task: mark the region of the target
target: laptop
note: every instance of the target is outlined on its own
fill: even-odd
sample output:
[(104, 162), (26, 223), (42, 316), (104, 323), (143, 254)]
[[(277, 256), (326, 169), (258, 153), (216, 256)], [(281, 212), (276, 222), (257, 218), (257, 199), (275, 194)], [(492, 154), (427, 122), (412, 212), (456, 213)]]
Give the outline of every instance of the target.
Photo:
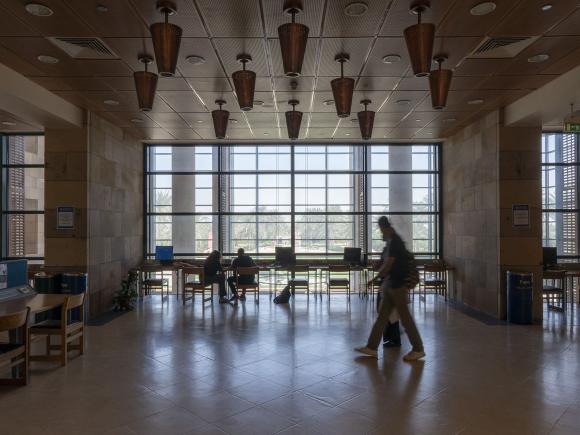
[(296, 264), (296, 257), (291, 247), (275, 247), (275, 264), (281, 266), (288, 266)]
[(161, 263), (162, 264), (172, 263), (173, 259), (173, 246), (156, 246), (155, 253), (155, 260)]
[(557, 266), (557, 248), (553, 247), (543, 247), (543, 266), (544, 270), (554, 268)]
[(346, 247), (344, 248), (343, 261), (352, 266), (361, 266), (362, 264), (361, 258), (362, 254), (362, 248)]

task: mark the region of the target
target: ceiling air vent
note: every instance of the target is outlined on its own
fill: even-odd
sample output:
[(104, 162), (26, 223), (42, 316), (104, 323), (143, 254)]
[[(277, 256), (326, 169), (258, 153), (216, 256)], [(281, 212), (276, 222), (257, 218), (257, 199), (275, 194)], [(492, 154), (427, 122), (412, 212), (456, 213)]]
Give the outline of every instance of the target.
[(483, 40), (468, 58), (512, 58), (516, 56), (533, 43), (540, 37), (538, 35), (533, 37), (488, 37)]
[(77, 59), (117, 59), (118, 57), (101, 39), (90, 37), (49, 37), (48, 40), (65, 52), (71, 57)]

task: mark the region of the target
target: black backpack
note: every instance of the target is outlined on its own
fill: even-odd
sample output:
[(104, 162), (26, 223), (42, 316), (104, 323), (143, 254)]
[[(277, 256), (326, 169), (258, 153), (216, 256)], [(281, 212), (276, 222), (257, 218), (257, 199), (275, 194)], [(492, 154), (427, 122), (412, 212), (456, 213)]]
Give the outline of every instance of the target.
[(291, 295), (290, 287), (286, 286), (279, 295), (274, 298), (274, 303), (277, 304), (285, 304), (289, 302)]

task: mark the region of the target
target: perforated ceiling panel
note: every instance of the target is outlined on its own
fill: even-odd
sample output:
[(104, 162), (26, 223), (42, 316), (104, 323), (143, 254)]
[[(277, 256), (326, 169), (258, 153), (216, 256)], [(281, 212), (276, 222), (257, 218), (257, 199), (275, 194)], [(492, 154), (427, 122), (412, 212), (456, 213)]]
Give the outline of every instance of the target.
[[(214, 138), (210, 111), (216, 108), (215, 99), (225, 99), (232, 118), (227, 132), (232, 140), (280, 140), (286, 137), (284, 112), (289, 109), (288, 100), (295, 98), (301, 100), (297, 110), (304, 112), (300, 138), (309, 139), (361, 140), (358, 126), (351, 121), (361, 109), (360, 99), (371, 98), (371, 110), (377, 110), (374, 139), (432, 139), (450, 134), (488, 111), (509, 103), (580, 64), (580, 4), (573, 0), (555, 1), (550, 11), (541, 11), (541, 0), (495, 0), (496, 10), (486, 16), (476, 16), (470, 13), (477, 0), (432, 0), (430, 9), (423, 14), (423, 21), (435, 23), (437, 30), (434, 52), (449, 55), (445, 66), (455, 69), (447, 106), (442, 112), (432, 110), (427, 79), (412, 77), (403, 30), (417, 21), (409, 12), (410, 0), (304, 0), (305, 10), (296, 20), (311, 28), (301, 78), (284, 78), (277, 28), (291, 19), (282, 12), (283, 0), (177, 0), (177, 13), (168, 20), (184, 29), (175, 78), (159, 78), (157, 97), (151, 114), (138, 113), (132, 73), (143, 68), (137, 59), (140, 54), (153, 54), (149, 25), (164, 19), (156, 9), (156, 0), (43, 0), (54, 12), (50, 17), (35, 17), (25, 12), (22, 0), (1, 0), (0, 5), (0, 61), (75, 104), (100, 113), (130, 133), (149, 140), (209, 140)], [(53, 36), (66, 37), (101, 38), (119, 58), (111, 60), (73, 59), (46, 39)], [(258, 74), (254, 110), (246, 115), (240, 111), (233, 89), (231, 74), (242, 67), (235, 58), (242, 53), (250, 54), (254, 61), (247, 67)], [(473, 59), (468, 57), (485, 37), (537, 37), (530, 46), (510, 59)], [(345, 67), (345, 75), (356, 80), (351, 117), (342, 121), (337, 119), (330, 82), (340, 74), (340, 67), (333, 59), (341, 52), (349, 53), (351, 60)], [(549, 54), (548, 61), (531, 64), (527, 58), (537, 54)], [(38, 55), (51, 56), (59, 60), (54, 64), (39, 62)], [(478, 106), (468, 103), (477, 99), (483, 100)], [(118, 101), (115, 105), (105, 104), (105, 100)]]

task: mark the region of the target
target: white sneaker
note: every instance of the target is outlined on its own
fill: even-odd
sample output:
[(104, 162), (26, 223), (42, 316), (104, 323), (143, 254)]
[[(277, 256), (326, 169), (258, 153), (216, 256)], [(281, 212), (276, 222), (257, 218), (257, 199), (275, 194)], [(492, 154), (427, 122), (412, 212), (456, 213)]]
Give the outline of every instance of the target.
[(353, 349), (356, 351), (372, 357), (377, 358), (378, 358), (378, 353), (377, 351), (367, 347), (368, 346), (364, 346), (355, 348)]
[(403, 360), (409, 362), (416, 361), (422, 358), (426, 355), (424, 351), (418, 352), (412, 350), (405, 355), (404, 354)]

